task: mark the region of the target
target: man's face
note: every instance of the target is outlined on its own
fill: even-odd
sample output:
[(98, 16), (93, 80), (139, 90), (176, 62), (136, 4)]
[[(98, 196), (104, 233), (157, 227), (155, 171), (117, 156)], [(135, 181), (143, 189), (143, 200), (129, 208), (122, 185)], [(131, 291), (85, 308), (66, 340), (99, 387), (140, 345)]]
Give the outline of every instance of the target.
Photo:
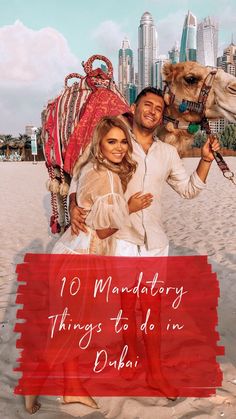
[(139, 127), (147, 130), (152, 132), (155, 131), (156, 127), (162, 123), (162, 119), (164, 107), (164, 102), (163, 98), (152, 93), (148, 93), (140, 99), (137, 105), (133, 104), (131, 107), (131, 110), (134, 116), (134, 123)]

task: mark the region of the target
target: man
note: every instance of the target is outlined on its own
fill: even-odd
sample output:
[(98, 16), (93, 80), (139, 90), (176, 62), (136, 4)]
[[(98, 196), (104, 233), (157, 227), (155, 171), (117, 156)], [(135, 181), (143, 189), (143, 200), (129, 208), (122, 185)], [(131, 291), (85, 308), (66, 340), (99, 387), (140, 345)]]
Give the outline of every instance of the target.
[[(140, 191), (143, 193), (151, 193), (153, 196), (153, 201), (149, 207), (141, 211), (130, 214), (131, 227), (125, 227), (120, 231), (116, 232), (115, 235), (119, 240), (119, 247), (117, 255), (123, 255), (122, 242), (124, 239), (124, 246), (127, 241), (133, 244), (130, 256), (168, 256), (168, 240), (161, 223), (161, 197), (163, 186), (165, 181), (178, 193), (183, 197), (189, 199), (198, 195), (201, 190), (205, 188), (205, 183), (211, 164), (214, 159), (212, 151), (217, 151), (220, 147), (217, 138), (212, 141), (208, 138), (202, 149), (202, 156), (195, 172), (190, 177), (186, 172), (182, 162), (175, 148), (168, 144), (161, 142), (154, 134), (156, 129), (162, 122), (164, 106), (164, 102), (161, 91), (152, 87), (148, 87), (141, 91), (133, 105), (131, 105), (131, 111), (133, 118), (131, 129), (133, 140), (133, 157), (138, 163), (136, 171), (128, 185), (126, 193), (127, 202), (130, 196)], [(72, 231), (77, 235), (80, 230), (87, 231), (84, 224), (85, 212), (77, 207), (75, 196), (76, 186), (73, 180), (70, 190), (70, 211)]]
[[(165, 181), (178, 193), (183, 197), (189, 199), (195, 197), (205, 187), (205, 183), (211, 164), (214, 159), (212, 151), (216, 151), (220, 148), (218, 140), (214, 139), (211, 143), (209, 138), (202, 148), (202, 156), (195, 172), (190, 177), (186, 172), (182, 162), (175, 148), (171, 145), (162, 142), (154, 135), (156, 129), (162, 122), (164, 103), (161, 90), (149, 87), (141, 91), (131, 109), (133, 120), (130, 127), (132, 135), (133, 151), (133, 159), (137, 161), (137, 169), (129, 183), (125, 194), (127, 201), (131, 196), (140, 191), (144, 194), (150, 193), (152, 202), (150, 206), (141, 211), (130, 214), (131, 226), (126, 226), (115, 233), (117, 244), (116, 255), (143, 256), (168, 256), (168, 240), (161, 223), (161, 195)], [(168, 383), (162, 373), (160, 358), (160, 337), (156, 333), (144, 339), (148, 361), (147, 382), (150, 387), (157, 388), (165, 395), (173, 400), (178, 396), (178, 391)], [(136, 329), (135, 310), (135, 298), (129, 296), (129, 300), (121, 299), (122, 314), (129, 319), (132, 326), (123, 337), (129, 349), (127, 354), (133, 358), (137, 355), (135, 344)], [(76, 185), (72, 180), (70, 199), (70, 210), (72, 231), (78, 235), (79, 230), (86, 231), (84, 220), (85, 216), (83, 209), (77, 207), (75, 197)], [(151, 307), (152, 313), (150, 321), (157, 325), (160, 320), (159, 305), (156, 305), (156, 300), (152, 302), (142, 294), (141, 299), (142, 308), (145, 312), (145, 307)], [(127, 115), (123, 115), (127, 122), (129, 124)], [(127, 253), (127, 242), (130, 246)], [(155, 352), (155, 362), (152, 361)]]

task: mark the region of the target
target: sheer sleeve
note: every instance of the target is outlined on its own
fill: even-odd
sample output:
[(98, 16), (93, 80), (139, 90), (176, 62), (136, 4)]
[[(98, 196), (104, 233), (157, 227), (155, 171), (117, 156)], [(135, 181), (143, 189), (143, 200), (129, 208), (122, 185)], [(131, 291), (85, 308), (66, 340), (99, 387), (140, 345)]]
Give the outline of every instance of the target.
[(125, 225), (123, 224), (130, 224), (129, 219), (129, 213), (128, 206), (125, 200), (119, 176), (106, 169), (100, 171), (92, 169), (82, 176), (79, 186), (80, 193), (78, 199), (77, 198), (79, 206), (89, 210), (86, 220), (87, 225), (94, 230), (108, 228), (114, 228), (119, 229)]
[(86, 219), (86, 224), (93, 229), (115, 228), (119, 229), (124, 225), (125, 220), (127, 224), (127, 217), (129, 217), (128, 207), (123, 197), (115, 193), (111, 193), (105, 196), (97, 198), (88, 215)]

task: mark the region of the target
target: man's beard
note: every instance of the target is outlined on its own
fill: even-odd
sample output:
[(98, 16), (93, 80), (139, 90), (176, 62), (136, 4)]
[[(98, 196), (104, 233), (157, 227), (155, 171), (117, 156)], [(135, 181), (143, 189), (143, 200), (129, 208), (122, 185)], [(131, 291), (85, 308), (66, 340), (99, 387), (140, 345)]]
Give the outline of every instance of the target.
[(142, 124), (136, 124), (140, 126), (140, 128), (148, 133), (153, 134), (156, 130), (159, 125), (160, 124), (158, 124), (153, 127), (148, 127), (141, 123)]

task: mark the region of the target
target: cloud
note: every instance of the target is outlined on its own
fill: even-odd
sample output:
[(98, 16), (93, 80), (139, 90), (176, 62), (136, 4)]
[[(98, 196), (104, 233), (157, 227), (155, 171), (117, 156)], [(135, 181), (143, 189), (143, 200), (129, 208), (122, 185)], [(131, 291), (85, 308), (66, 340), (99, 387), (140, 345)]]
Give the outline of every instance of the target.
[(104, 54), (110, 56), (114, 56), (114, 50), (117, 54), (118, 49), (121, 47), (121, 43), (124, 38), (125, 34), (123, 30), (121, 25), (111, 20), (107, 20), (102, 22), (92, 33), (92, 39), (95, 40), (100, 50), (104, 51)]
[(168, 51), (173, 47), (176, 41), (180, 44), (181, 40), (182, 32), (186, 11), (182, 10), (177, 11), (179, 12), (172, 13), (168, 15), (164, 18), (156, 22), (159, 41), (160, 49), (159, 53), (167, 55)]
[[(175, 41), (178, 41), (180, 47), (183, 26), (186, 13), (186, 10), (182, 9), (177, 11), (179, 12), (169, 14), (164, 18), (156, 22), (159, 40), (160, 50), (160, 54), (166, 54), (172, 47), (175, 43)], [(223, 49), (228, 46), (231, 41), (231, 35), (232, 31), (236, 26), (236, 16), (232, 6), (229, 5), (222, 9), (220, 16), (218, 17), (212, 13), (211, 16), (214, 17), (217, 22), (219, 22), (219, 38), (218, 55), (222, 55)], [(234, 32), (234, 42), (236, 42), (236, 29)], [(202, 20), (197, 16), (198, 21)]]
[(101, 22), (97, 29), (93, 31), (91, 35), (94, 45), (96, 51), (100, 51), (100, 54), (105, 55), (112, 62), (115, 80), (117, 80), (118, 74), (117, 75), (118, 52), (121, 46), (121, 43), (124, 38), (126, 34), (122, 28), (122, 24), (119, 24), (111, 20), (108, 20)]
[(49, 99), (59, 93), (62, 87), (65, 76), (70, 72), (78, 71), (79, 63), (77, 58), (71, 53), (66, 40), (59, 32), (52, 28), (44, 28), (37, 31), (31, 29), (27, 27), (20, 21), (16, 21), (13, 25), (5, 26), (0, 29), (0, 81), (1, 95), (0, 118), (0, 133), (10, 133), (16, 135), (24, 130), (25, 125), (30, 122), (36, 125), (40, 125), (40, 115), (43, 107)]
[(110, 20), (102, 21), (99, 26), (91, 33), (91, 38), (94, 45), (94, 50), (100, 52), (98, 53), (107, 56), (111, 62), (113, 66), (113, 75), (115, 80), (119, 79), (118, 78), (118, 50), (120, 49), (122, 41), (126, 35), (125, 31), (122, 29), (123, 23), (119, 24), (114, 21)]
[[(228, 41), (229, 41), (230, 44), (231, 36), (232, 31), (234, 34), (234, 38), (235, 38), (236, 36), (236, 28), (235, 30), (236, 24), (236, 20), (235, 7), (233, 8), (232, 6), (228, 5), (226, 5), (222, 10), (220, 15), (219, 18), (219, 22), (220, 30), (225, 31), (223, 32), (229, 33), (230, 37)], [(234, 41), (235, 42), (236, 40), (234, 39)]]

